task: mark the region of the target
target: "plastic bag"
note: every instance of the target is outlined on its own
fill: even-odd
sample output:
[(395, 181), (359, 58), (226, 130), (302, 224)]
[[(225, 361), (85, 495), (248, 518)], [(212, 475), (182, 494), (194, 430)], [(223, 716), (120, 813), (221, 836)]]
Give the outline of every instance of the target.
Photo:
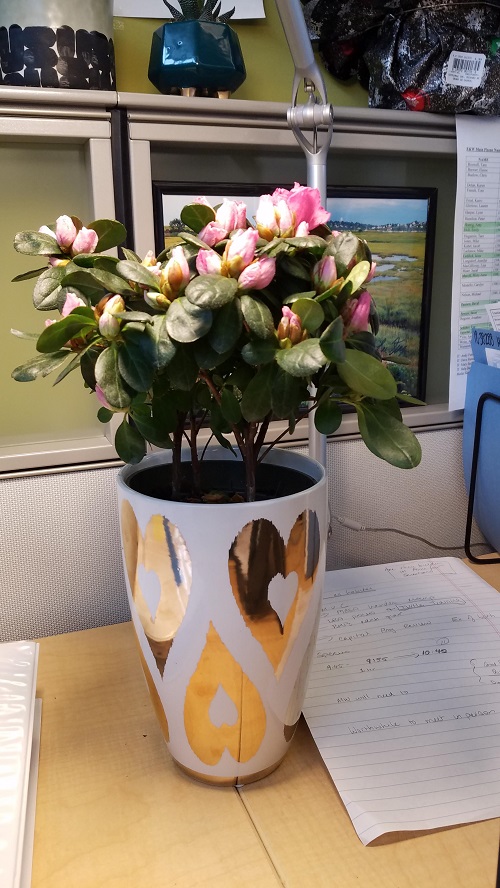
[(387, 15), (375, 39), (363, 55), (369, 72), (369, 106), (376, 107), (445, 113), (500, 114), (500, 10), (497, 6), (453, 4), (438, 8), (424, 7), (394, 15)]

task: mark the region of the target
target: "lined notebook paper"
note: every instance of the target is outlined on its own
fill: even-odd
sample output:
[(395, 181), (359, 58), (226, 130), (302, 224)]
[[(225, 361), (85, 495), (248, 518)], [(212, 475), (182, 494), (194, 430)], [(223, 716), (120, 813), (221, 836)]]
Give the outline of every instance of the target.
[(438, 558), (335, 571), (326, 574), (323, 610), (303, 714), (361, 841), (366, 845), (384, 832), (430, 829), (500, 816), (500, 595), (457, 558)]

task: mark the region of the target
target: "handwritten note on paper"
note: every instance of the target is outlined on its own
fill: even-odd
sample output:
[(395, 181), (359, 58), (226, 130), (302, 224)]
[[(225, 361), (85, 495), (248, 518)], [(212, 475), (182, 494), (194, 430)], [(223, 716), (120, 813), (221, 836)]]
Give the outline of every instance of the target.
[(327, 572), (318, 640), (303, 711), (312, 734), (363, 845), (388, 832), (436, 828), (500, 816), (500, 595), (457, 558), (441, 558)]

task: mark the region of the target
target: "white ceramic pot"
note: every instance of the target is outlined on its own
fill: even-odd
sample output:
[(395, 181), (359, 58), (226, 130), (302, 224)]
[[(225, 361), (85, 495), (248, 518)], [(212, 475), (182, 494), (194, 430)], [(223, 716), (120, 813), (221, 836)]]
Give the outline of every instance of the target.
[[(137, 466), (125, 466), (118, 475), (118, 491), (124, 562), (132, 618), (139, 643), (143, 668), (172, 758), (189, 774), (210, 783), (240, 784), (256, 780), (271, 772), (284, 758), (301, 711), (320, 612), (326, 549), (327, 483), (324, 469), (314, 461), (290, 451), (274, 449), (265, 460), (273, 476), (279, 476), (283, 467), (308, 486), (293, 494), (252, 503), (204, 504), (174, 502), (138, 492), (138, 473), (167, 462), (169, 454), (154, 454)], [(230, 452), (219, 449), (208, 453), (208, 458), (236, 461)]]
[(0, 4), (0, 84), (14, 86), (115, 90), (115, 78), (113, 36), (113, 0), (41, 0), (3, 0)]

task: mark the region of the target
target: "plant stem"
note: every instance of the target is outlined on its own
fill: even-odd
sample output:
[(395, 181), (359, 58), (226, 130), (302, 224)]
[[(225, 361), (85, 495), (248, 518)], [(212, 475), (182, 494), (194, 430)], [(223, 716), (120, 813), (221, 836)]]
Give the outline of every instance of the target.
[(186, 414), (179, 412), (177, 425), (174, 431), (173, 436), (172, 465), (172, 500), (180, 499), (181, 491), (181, 463), (182, 441)]
[(242, 454), (245, 467), (246, 485), (246, 498), (249, 503), (255, 501), (256, 495), (256, 482), (257, 452), (254, 445), (258, 424), (251, 421), (248, 425), (248, 430), (245, 442), (245, 446)]
[(197, 449), (197, 436), (199, 428), (196, 422), (194, 414), (191, 413), (190, 443), (191, 459), (192, 466), (193, 494), (196, 498), (201, 496), (201, 472), (200, 461)]

